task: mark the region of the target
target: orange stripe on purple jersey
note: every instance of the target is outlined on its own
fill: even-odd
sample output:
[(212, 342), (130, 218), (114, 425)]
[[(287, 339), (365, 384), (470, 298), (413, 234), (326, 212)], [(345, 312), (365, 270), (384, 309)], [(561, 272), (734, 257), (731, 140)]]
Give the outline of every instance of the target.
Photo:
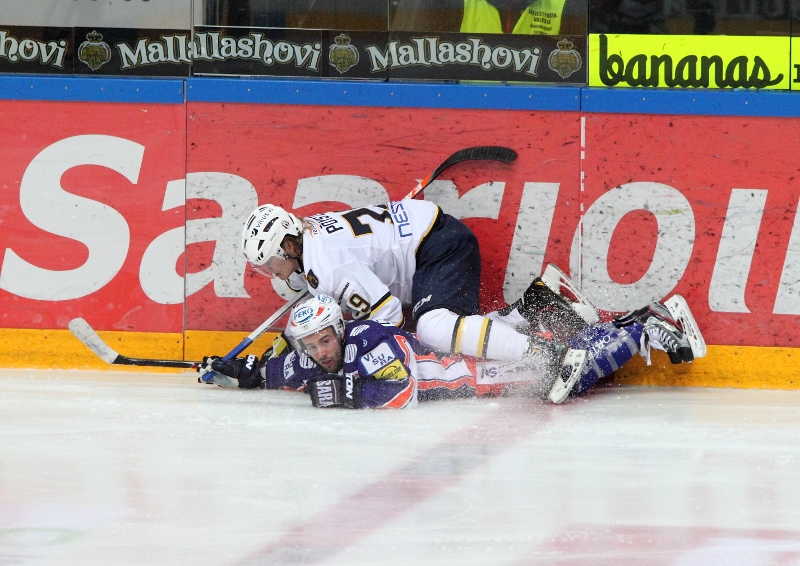
[(409, 384), (392, 399), (379, 408), (394, 409), (399, 409), (404, 407), (412, 400), (415, 389), (414, 385), (416, 380), (413, 376), (409, 376)]

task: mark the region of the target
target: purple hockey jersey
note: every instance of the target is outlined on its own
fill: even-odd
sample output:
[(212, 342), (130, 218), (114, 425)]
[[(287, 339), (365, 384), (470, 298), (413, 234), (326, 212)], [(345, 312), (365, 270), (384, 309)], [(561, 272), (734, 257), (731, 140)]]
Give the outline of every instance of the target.
[[(420, 399), (456, 396), (461, 397), (474, 395), (474, 375), (459, 358), (440, 358), (419, 343), (413, 335), (396, 327), (369, 320), (346, 322), (342, 377), (351, 376), (360, 388), (360, 408), (402, 408), (415, 406)], [(326, 376), (326, 372), (304, 353), (292, 352), (267, 361), (266, 388), (304, 391), (308, 380), (317, 377)]]

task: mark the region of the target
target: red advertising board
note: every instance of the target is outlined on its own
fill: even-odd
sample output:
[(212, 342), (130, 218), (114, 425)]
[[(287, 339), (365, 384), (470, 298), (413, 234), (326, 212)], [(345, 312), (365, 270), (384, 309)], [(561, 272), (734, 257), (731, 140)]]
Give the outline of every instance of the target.
[[(446, 212), (463, 218), (480, 239), (483, 260), (482, 295), (485, 309), (505, 305), (503, 288), (515, 298), (540, 271), (545, 247), (549, 262), (568, 263), (569, 248), (563, 235), (576, 226), (579, 213), (580, 119), (577, 113), (479, 110), (189, 103), (189, 142), (187, 188), (189, 192), (187, 232), (191, 243), (187, 249), (188, 278), (225, 260), (219, 245), (193, 235), (192, 223), (211, 217), (224, 217), (228, 232), (236, 234), (225, 246), (235, 245), (243, 222), (257, 205), (271, 202), (304, 215), (400, 199), (453, 152), (466, 147), (498, 144), (518, 150), (519, 159), (511, 165), (473, 161), (448, 170), (426, 196), (440, 203)], [(187, 297), (187, 329), (250, 329), (257, 326), (283, 302), (262, 275), (228, 269), (229, 282), (215, 281)], [(536, 239), (535, 250), (523, 244)], [(506, 278), (509, 261), (516, 267)], [(224, 177), (202, 172), (227, 172)]]
[[(0, 172), (0, 260), (0, 302), (3, 328), (64, 329), (71, 318), (85, 317), (96, 329), (181, 332), (183, 320), (182, 273), (184, 208), (182, 199), (185, 164), (185, 121), (183, 105), (0, 101), (0, 112), (6, 125), (0, 130), (3, 157)], [(170, 294), (163, 289), (171, 285)]]
[(583, 286), (595, 290), (594, 300), (602, 306), (614, 305), (626, 292), (629, 298), (649, 293), (656, 297), (678, 292), (686, 297), (710, 345), (797, 346), (800, 308), (800, 234), (792, 235), (797, 225), (796, 213), (800, 189), (800, 167), (796, 156), (800, 153), (800, 132), (797, 119), (769, 118), (592, 114), (586, 116), (585, 207), (582, 265)]
[(474, 145), (504, 144), (517, 150), (520, 158), (512, 164), (473, 162), (452, 167), (425, 193), (447, 212), (463, 219), (479, 236), (483, 261), (483, 308), (489, 310), (515, 299), (546, 263), (555, 263), (570, 274), (603, 311), (623, 311), (677, 292), (686, 296), (710, 345), (795, 346), (800, 309), (800, 229), (797, 225), (799, 130), (794, 119), (606, 114), (563, 112), (202, 103), (160, 104), (0, 101), (0, 110), (12, 126), (0, 131), (4, 155), (0, 178), (0, 300), (3, 328), (63, 329), (71, 318), (83, 316), (97, 329), (180, 333), (183, 329), (252, 331), (283, 302), (266, 279), (248, 269), (238, 248), (242, 223), (256, 206), (271, 201), (303, 215), (399, 199), (454, 151)]

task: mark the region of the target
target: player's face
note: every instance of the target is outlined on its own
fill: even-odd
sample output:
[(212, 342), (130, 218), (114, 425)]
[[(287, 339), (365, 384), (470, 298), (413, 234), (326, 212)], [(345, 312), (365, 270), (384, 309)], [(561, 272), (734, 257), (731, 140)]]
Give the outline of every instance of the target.
[(312, 358), (329, 373), (336, 373), (343, 367), (343, 349), (331, 326), (326, 328), (315, 334), (303, 338), (302, 342), (308, 354)]
[(276, 256), (273, 256), (266, 261), (262, 266), (251, 266), (258, 272), (270, 278), (276, 277), (282, 280), (287, 280), (291, 275), (298, 268), (296, 260), (290, 259), (282, 259)]

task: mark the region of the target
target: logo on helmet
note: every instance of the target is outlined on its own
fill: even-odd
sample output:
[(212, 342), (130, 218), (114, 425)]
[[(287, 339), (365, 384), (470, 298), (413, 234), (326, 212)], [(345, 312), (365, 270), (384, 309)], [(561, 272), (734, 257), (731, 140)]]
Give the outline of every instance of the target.
[(294, 324), (301, 324), (306, 322), (310, 320), (314, 315), (314, 309), (311, 307), (303, 307), (294, 312), (293, 319)]
[[(254, 234), (258, 232), (265, 224), (269, 219), (271, 224), (275, 220), (270, 220), (270, 217), (265, 215), (260, 217), (252, 217), (256, 221), (252, 228)], [(270, 227), (267, 227), (267, 231), (268, 229)]]

